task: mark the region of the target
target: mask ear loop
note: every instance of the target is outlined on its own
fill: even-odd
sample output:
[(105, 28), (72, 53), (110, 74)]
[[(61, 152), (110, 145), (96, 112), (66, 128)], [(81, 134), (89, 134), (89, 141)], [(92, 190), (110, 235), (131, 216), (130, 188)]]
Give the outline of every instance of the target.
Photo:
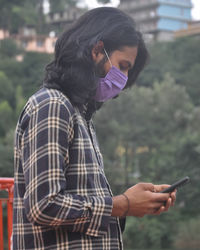
[(112, 67), (113, 66), (107, 52), (105, 49), (106, 48), (103, 48), (106, 55), (108, 59), (111, 66)]

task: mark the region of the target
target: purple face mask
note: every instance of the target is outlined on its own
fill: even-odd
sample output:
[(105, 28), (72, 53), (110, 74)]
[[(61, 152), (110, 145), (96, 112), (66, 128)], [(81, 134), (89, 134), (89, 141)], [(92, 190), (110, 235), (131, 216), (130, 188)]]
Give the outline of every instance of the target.
[(111, 65), (111, 68), (107, 74), (104, 78), (100, 78), (97, 89), (94, 99), (99, 102), (104, 102), (110, 99), (111, 99), (120, 93), (125, 86), (127, 82), (128, 78), (125, 74), (122, 73), (119, 69), (114, 66), (112, 66), (112, 64), (110, 60), (106, 51), (104, 50), (106, 54)]

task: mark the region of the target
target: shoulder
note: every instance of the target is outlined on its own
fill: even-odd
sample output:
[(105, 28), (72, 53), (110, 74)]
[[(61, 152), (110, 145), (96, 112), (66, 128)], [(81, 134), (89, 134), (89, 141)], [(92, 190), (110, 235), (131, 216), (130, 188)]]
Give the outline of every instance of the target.
[(50, 105), (54, 105), (59, 104), (65, 108), (72, 116), (75, 111), (75, 109), (74, 107), (68, 98), (60, 91), (55, 89), (42, 88), (29, 98), (29, 101), (28, 101), (32, 109), (37, 109), (41, 107), (41, 106)]
[(72, 120), (75, 113), (75, 109), (71, 102), (70, 101), (61, 91), (54, 89), (41, 88), (41, 89), (31, 96), (27, 102), (19, 118), (19, 122), (23, 127), (26, 126), (29, 121), (30, 117), (36, 113), (39, 113), (39, 116), (44, 118), (45, 120), (45, 117), (51, 117), (49, 116), (59, 117), (69, 121)]

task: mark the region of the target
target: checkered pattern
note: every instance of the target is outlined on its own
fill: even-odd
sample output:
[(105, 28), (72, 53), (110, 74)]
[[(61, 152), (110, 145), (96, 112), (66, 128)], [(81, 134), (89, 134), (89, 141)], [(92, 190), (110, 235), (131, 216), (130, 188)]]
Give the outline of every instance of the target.
[(112, 194), (104, 173), (102, 157), (98, 146), (92, 121), (86, 121), (83, 116), (76, 107), (73, 107), (69, 100), (60, 91), (51, 89), (42, 88), (29, 99), (19, 119), (16, 130), (15, 145), (15, 176), (14, 199), (13, 222), (13, 249), (23, 250), (26, 249), (41, 250), (45, 249), (52, 250), (58, 249), (97, 250), (122, 249), (121, 232), (118, 219), (111, 216), (112, 206)]

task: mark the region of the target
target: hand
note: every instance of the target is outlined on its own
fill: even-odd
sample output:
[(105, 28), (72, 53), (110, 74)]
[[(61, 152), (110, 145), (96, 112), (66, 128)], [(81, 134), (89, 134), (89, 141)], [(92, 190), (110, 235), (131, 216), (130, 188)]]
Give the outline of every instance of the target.
[(128, 214), (126, 215), (133, 216), (142, 217), (146, 214), (152, 214), (156, 215), (160, 214), (160, 213), (168, 210), (171, 205), (175, 202), (175, 191), (171, 194), (167, 193), (159, 193), (160, 191), (169, 186), (170, 185), (154, 185), (150, 183), (139, 183), (134, 186), (128, 189), (124, 194), (128, 197), (130, 205)]
[[(172, 206), (174, 206), (176, 199), (176, 194), (177, 190), (172, 191), (174, 192), (169, 193), (170, 195), (170, 196), (166, 203), (161, 206), (157, 211), (155, 211), (154, 215), (158, 215), (162, 212), (168, 211), (168, 209)], [(154, 185), (154, 191), (156, 192), (160, 192), (165, 189), (169, 187), (170, 185), (165, 184), (163, 185)]]

